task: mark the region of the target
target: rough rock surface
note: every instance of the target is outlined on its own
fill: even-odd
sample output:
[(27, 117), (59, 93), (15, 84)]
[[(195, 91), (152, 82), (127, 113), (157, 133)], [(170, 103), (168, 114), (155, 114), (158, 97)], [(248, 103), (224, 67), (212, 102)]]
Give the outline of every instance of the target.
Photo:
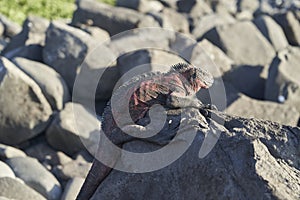
[(146, 27), (159, 26), (157, 22), (151, 17), (140, 13), (131, 9), (124, 8), (120, 7), (114, 7), (98, 2), (91, 0), (80, 0), (76, 2), (78, 7), (74, 14), (72, 21), (72, 25), (85, 24), (89, 24), (100, 27), (109, 32), (111, 36), (122, 32), (128, 30), (136, 28)]
[(190, 61), (196, 66), (202, 66), (209, 70), (212, 74), (214, 77), (218, 77), (222, 76), (225, 72), (229, 71), (234, 63), (230, 58), (228, 58), (224, 52), (207, 40), (205, 39), (198, 43), (193, 47), (191, 55), (191, 59)]
[(22, 151), (16, 148), (2, 144), (0, 144), (0, 159), (4, 159), (3, 160), (10, 158), (17, 157), (26, 157), (26, 154)]
[(288, 12), (280, 14), (275, 15), (274, 18), (277, 22), (279, 24), (280, 24), (283, 29), (290, 44), (295, 46), (299, 46), (300, 44), (300, 33), (299, 35), (300, 29), (300, 24), (299, 20), (297, 20), (296, 16), (290, 11), (288, 11)]
[(0, 20), (0, 37), (3, 37), (3, 34), (5, 30), (5, 29), (3, 22), (2, 24)]
[(189, 33), (189, 24), (187, 19), (188, 18), (184, 16), (171, 9), (167, 8), (166, 8), (161, 11), (162, 21), (163, 22), (162, 27), (165, 28), (171, 29), (177, 32), (185, 33)]
[(231, 104), (225, 111), (227, 114), (239, 116), (243, 117), (260, 119), (273, 121), (276, 122), (286, 125), (295, 126), (297, 126), (298, 121), (300, 116), (299, 111), (298, 111), (293, 107), (288, 105), (280, 104), (273, 102), (255, 100), (248, 97), (244, 95), (241, 95), (238, 99)]
[(5, 37), (7, 37), (11, 38), (19, 33), (22, 29), (19, 24), (18, 24), (14, 22), (13, 22), (6, 17), (0, 14), (0, 20), (1, 24), (3, 24), (5, 29), (3, 34), (4, 34)]
[[(53, 121), (49, 127), (46, 133), (47, 140), (50, 145), (57, 150), (62, 151), (69, 155), (72, 155), (79, 152), (79, 151), (87, 148), (92, 149), (97, 147), (99, 136), (98, 132), (94, 127), (99, 127), (99, 123), (96, 117), (89, 111), (85, 109), (82, 105), (74, 103), (67, 103), (62, 111), (56, 115)], [(75, 117), (74, 112), (80, 114), (81, 118), (79, 119)]]
[(21, 57), (29, 59), (35, 61), (39, 62), (43, 62), (43, 46), (42, 46), (38, 44), (34, 44), (30, 45), (27, 45), (19, 47), (6, 53), (5, 52), (5, 57), (11, 60), (16, 57)]
[(89, 170), (91, 167), (91, 163), (89, 163), (85, 161), (79, 161), (75, 160), (60, 166), (59, 166), (53, 169), (53, 173), (61, 180), (69, 180), (76, 177), (82, 178), (86, 178), (87, 175)]
[(67, 186), (66, 184), (65, 190), (61, 198), (61, 200), (67, 200), (76, 199), (77, 194), (79, 193), (80, 189), (84, 182), (84, 178), (81, 178), (78, 177), (74, 178), (68, 181)]
[(39, 163), (36, 159), (28, 157), (15, 157), (17, 158), (12, 158), (7, 160), (8, 165), (10, 165), (10, 166), (18, 178), (22, 179), (26, 184), (34, 189), (40, 193), (46, 198), (50, 200), (57, 200), (60, 198), (62, 191), (60, 184), (54, 176)]
[(98, 43), (105, 42), (106, 42), (110, 40), (110, 37), (108, 32), (100, 28), (95, 26), (81, 25), (79, 28), (84, 31), (91, 35), (94, 38), (98, 41), (100, 42)]
[(277, 57), (273, 61), (269, 69), (268, 78), (266, 82), (265, 99), (277, 102), (288, 104), (294, 106), (300, 113), (300, 103), (299, 99), (300, 91), (300, 82), (299, 78), (300, 68), (299, 64), (300, 60), (300, 49), (297, 47), (291, 47), (279, 53)]
[[(126, 76), (121, 78), (122, 82), (124, 82), (137, 75), (138, 74), (154, 71), (157, 71), (166, 72), (170, 70), (170, 66), (174, 65), (178, 63), (182, 63), (186, 61), (185, 60), (175, 54), (174, 54), (164, 51), (152, 49), (148, 49), (150, 50), (142, 50), (128, 53), (121, 56), (117, 59), (117, 66), (121, 76), (127, 75)], [(134, 72), (130, 72), (130, 70), (132, 70), (136, 67), (137, 67)]]
[[(87, 43), (91, 36), (85, 32), (81, 30), (67, 25), (61, 22), (52, 22), (49, 27), (46, 34), (46, 43), (43, 52), (43, 58), (45, 63), (50, 66), (54, 69), (63, 77), (67, 84), (70, 90), (72, 91), (73, 86), (78, 69), (83, 61), (87, 54), (88, 49), (88, 45)], [(68, 63), (68, 65), (65, 64)]]
[(211, 6), (216, 13), (221, 14), (229, 14), (233, 15), (237, 13), (237, 1), (235, 0), (219, 0), (217, 1), (210, 1), (211, 5)]
[(184, 16), (178, 13), (172, 9), (166, 8), (165, 8), (159, 12), (152, 12), (148, 14), (156, 19), (162, 28), (171, 29), (175, 31), (184, 33), (188, 34), (189, 32), (189, 23), (186, 16)]
[(261, 32), (268, 40), (273, 46), (277, 52), (278, 51), (285, 49), (289, 44), (283, 31), (281, 27), (270, 17), (266, 15), (256, 18), (254, 21), (255, 24)]
[(52, 113), (51, 107), (42, 93), (38, 85), (23, 72), (12, 63), (3, 57), (0, 60), (0, 94), (1, 92), (0, 101), (0, 142), (8, 144), (17, 144), (27, 140), (39, 134), (45, 130), (49, 122), (49, 118)]
[(3, 39), (0, 37), (0, 54), (1, 52), (7, 44), (7, 42)]
[(3, 177), (5, 178), (0, 178), (0, 195), (1, 197), (5, 197), (9, 199), (24, 200), (24, 199), (37, 200), (46, 200), (46, 198), (45, 198), (37, 192), (28, 186), (15, 179), (8, 177)]
[[(198, 155), (199, 147), (203, 140), (202, 131), (198, 132), (192, 144), (184, 155), (169, 166), (154, 172), (135, 174), (113, 170), (109, 175), (101, 184), (91, 199), (129, 199), (127, 198), (139, 199), (145, 197), (152, 199), (222, 199), (226, 198), (231, 199), (258, 199), (262, 198), (271, 199), (298, 199), (300, 192), (299, 183), (300, 179), (299, 174), (299, 151), (298, 146), (300, 129), (280, 125), (274, 122), (225, 116), (225, 127), (228, 131), (222, 133), (216, 145), (210, 153), (203, 159), (199, 159)], [(147, 152), (153, 150), (153, 144), (137, 140), (125, 144), (129, 151)], [(126, 162), (126, 157), (121, 157), (120, 162)], [(146, 166), (148, 163), (141, 163)], [(214, 192), (211, 191), (212, 187)]]
[(246, 10), (252, 12), (250, 13), (254, 13), (259, 7), (259, 0), (238, 0), (237, 3), (237, 8), (238, 12), (241, 12)]
[(230, 15), (229, 14), (223, 15), (213, 13), (213, 14), (206, 15), (200, 18), (199, 20), (193, 21), (193, 25), (194, 27), (192, 31), (193, 36), (198, 39), (202, 37), (206, 32), (215, 27), (221, 25), (228, 24), (232, 24), (236, 22), (236, 20)]
[(126, 8), (130, 8), (138, 11), (144, 13), (151, 11), (158, 11), (162, 10), (164, 6), (159, 1), (155, 0), (121, 0), (117, 0), (116, 2), (116, 6), (124, 7)]
[[(176, 39), (176, 35), (174, 31), (166, 29), (156, 28), (143, 28), (141, 29), (137, 29), (126, 32), (123, 33), (114, 37), (113, 37), (112, 41), (108, 46), (115, 54), (119, 56), (125, 53), (138, 50), (151, 48), (156, 49), (165, 50), (169, 50), (169, 47), (170, 43)], [(155, 37), (152, 36), (155, 35)]]
[[(83, 181), (86, 176), (93, 160), (94, 150), (98, 144), (100, 116), (112, 94), (114, 89), (136, 74), (128, 72), (136, 66), (143, 65), (139, 72), (156, 71), (168, 71), (171, 65), (180, 62), (189, 62), (212, 72), (215, 78), (213, 86), (208, 90), (202, 90), (195, 96), (204, 103), (217, 105), (218, 109), (241, 117), (218, 114), (225, 117), (225, 124), (212, 113), (220, 125), (211, 120), (212, 126), (206, 130), (202, 115), (191, 108), (188, 116), (173, 115), (157, 137), (143, 140), (134, 140), (123, 145), (124, 150), (138, 152), (147, 152), (161, 148), (154, 141), (169, 140), (181, 121), (185, 123), (192, 123), (194, 129), (200, 118), (202, 125), (193, 143), (184, 155), (170, 166), (154, 172), (140, 174), (122, 172), (115, 169), (99, 187), (92, 199), (252, 199), (299, 199), (299, 137), (300, 133), (299, 128), (279, 124), (300, 125), (299, 38), (300, 5), (298, 0), (116, 0), (119, 6), (115, 7), (101, 3), (97, 0), (76, 0), (73, 5), (77, 7), (72, 19), (52, 21), (32, 16), (28, 17), (22, 27), (12, 22), (0, 14), (0, 52), (6, 47), (2, 53), (6, 58), (0, 58), (0, 176), (11, 176), (0, 178), (0, 200), (52, 199), (43, 193), (58, 181), (61, 186), (61, 199), (74, 200)], [(216, 135), (208, 134), (215, 129), (223, 131), (216, 145), (207, 157), (199, 160), (198, 155), (205, 133), (207, 137)], [(42, 187), (16, 177), (7, 166), (9, 160), (16, 159), (29, 160), (26, 166), (21, 163), (20, 172), (30, 175), (22, 178), (31, 179), (39, 183)], [(168, 157), (177, 155), (178, 145), (186, 144), (186, 139), (178, 135), (178, 142), (172, 143), (175, 149), (168, 154), (159, 154)], [(133, 168), (128, 157), (122, 154), (118, 163)], [(65, 99), (64, 93), (65, 87), (60, 82), (65, 82), (72, 97), (72, 103), (67, 103), (71, 98)], [(144, 158), (136, 160), (140, 166), (147, 168), (152, 166)], [(8, 61), (27, 61), (25, 66), (18, 66)], [(39, 176), (34, 163), (48, 176)], [(260, 118), (280, 122), (262, 121), (255, 118)], [(219, 68), (218, 73), (214, 69), (214, 62)], [(159, 163), (165, 160), (160, 158), (154, 161)], [(97, 115), (87, 110), (96, 110)], [(242, 117), (252, 117), (256, 117), (248, 120)], [(185, 133), (190, 136), (190, 132), (189, 128)], [(140, 122), (149, 121), (147, 117)]]
[(11, 168), (5, 163), (0, 160), (0, 178), (6, 177), (15, 178), (15, 175)]
[(46, 167), (50, 167), (50, 170), (53, 166), (62, 165), (72, 161), (72, 159), (62, 152), (58, 151), (56, 151), (52, 148), (50, 146), (46, 141), (43, 141), (36, 144), (31, 145), (27, 148), (25, 150), (26, 154), (31, 157), (33, 157), (39, 160), (39, 162), (43, 164)]
[(29, 16), (24, 22), (22, 31), (17, 35), (13, 37), (11, 41), (2, 52), (4, 55), (10, 51), (14, 51), (19, 47), (31, 45), (36, 44), (44, 46), (45, 42), (46, 31), (49, 25), (49, 21), (43, 18), (33, 16)]
[(188, 13), (193, 17), (191, 18), (200, 17), (204, 15), (212, 13), (212, 9), (207, 5), (205, 1), (201, 0), (180, 0), (176, 2), (178, 3), (177, 4), (178, 10), (179, 12)]
[(238, 22), (234, 24), (230, 25), (219, 26), (206, 33), (203, 38), (206, 38), (219, 47), (231, 58), (235, 61), (236, 64), (243, 65), (259, 65), (263, 66), (269, 64), (272, 60), (275, 55), (275, 52), (270, 44), (267, 40), (256, 27), (252, 22), (246, 21)]
[[(96, 91), (96, 99), (107, 100), (111, 94), (114, 84), (119, 77), (117, 72), (114, 67), (110, 67), (111, 62), (114, 61), (115, 56), (112, 52), (112, 50), (102, 45), (102, 41), (77, 28), (69, 26), (60, 22), (52, 22), (47, 32), (46, 44), (43, 52), (44, 62), (53, 68), (63, 77), (69, 88), (70, 92), (72, 92), (74, 88), (74, 83), (81, 68), (80, 78), (84, 80), (92, 80), (96, 77), (97, 82), (102, 73), (103, 75), (101, 81), (106, 82)], [(93, 83), (78, 80), (75, 90), (76, 95), (82, 98), (89, 96), (85, 93), (91, 93), (90, 85)]]
[(70, 101), (71, 98), (69, 92), (68, 88), (65, 82), (59, 74), (50, 67), (41, 63), (29, 60), (25, 58), (18, 57), (13, 60), (14, 63), (37, 83), (41, 89), (43, 93), (47, 99), (53, 110), (61, 110), (66, 102)]
[(229, 82), (239, 91), (244, 94), (245, 94), (250, 97), (257, 99), (264, 99), (265, 89), (265, 83), (266, 81), (263, 76), (264, 71), (264, 67), (258, 66), (250, 66), (244, 65), (242, 66), (237, 66), (235, 67), (230, 71), (223, 76), (224, 80)]

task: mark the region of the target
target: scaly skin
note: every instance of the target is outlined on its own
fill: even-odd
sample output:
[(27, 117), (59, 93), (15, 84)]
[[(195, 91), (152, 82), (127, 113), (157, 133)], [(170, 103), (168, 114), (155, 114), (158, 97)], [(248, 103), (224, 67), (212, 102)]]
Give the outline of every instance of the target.
[[(102, 129), (107, 136), (111, 135), (115, 130), (119, 129), (114, 119), (116, 116), (120, 119), (126, 118), (123, 114), (128, 106), (128, 102), (126, 100), (126, 95), (130, 94), (129, 100), (129, 112), (134, 124), (140, 119), (144, 118), (146, 114), (153, 105), (158, 104), (166, 108), (178, 108), (189, 107), (204, 108), (205, 106), (199, 101), (191, 100), (189, 97), (197, 93), (202, 88), (208, 89), (213, 83), (213, 78), (211, 74), (199, 68), (186, 64), (176, 64), (168, 73), (149, 73), (135, 77), (126, 83), (116, 91), (113, 95), (116, 95), (118, 101), (113, 103), (120, 105), (117, 107), (122, 108), (112, 114), (111, 101), (105, 109), (103, 116)], [(96, 159), (94, 159), (93, 165), (79, 194), (76, 200), (86, 200), (90, 198), (100, 184), (110, 172), (111, 168), (104, 165)], [(125, 141), (111, 141), (121, 147)], [(142, 131), (144, 127), (136, 125), (137, 131)], [(113, 165), (117, 158), (112, 158), (111, 164)], [(101, 147), (100, 145), (97, 153), (101, 154)]]

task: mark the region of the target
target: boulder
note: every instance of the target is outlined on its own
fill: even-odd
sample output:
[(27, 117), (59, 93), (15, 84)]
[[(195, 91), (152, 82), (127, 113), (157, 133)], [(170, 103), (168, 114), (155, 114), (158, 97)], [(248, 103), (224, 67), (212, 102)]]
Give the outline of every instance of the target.
[(169, 47), (170, 43), (176, 39), (176, 33), (172, 30), (157, 28), (142, 28), (140, 29), (135, 29), (118, 35), (112, 38), (112, 41), (107, 46), (109, 49), (113, 51), (116, 56), (116, 58), (119, 56), (129, 52), (145, 49), (150, 49), (148, 48), (155, 49), (164, 50), (168, 51), (170, 49)]
[(2, 55), (7, 55), (5, 54), (19, 47), (31, 45), (39, 45), (44, 46), (45, 43), (46, 31), (49, 25), (49, 21), (45, 19), (38, 17), (34, 16), (30, 16), (24, 22), (22, 31), (19, 34), (12, 38), (11, 42), (7, 45), (5, 49), (3, 50)]
[(15, 157), (17, 158), (12, 158), (7, 160), (8, 165), (12, 168), (16, 175), (18, 177), (23, 180), (26, 184), (37, 191), (41, 194), (47, 199), (52, 200), (57, 200), (60, 198), (62, 191), (60, 184), (54, 176), (39, 163), (36, 159), (28, 157)]
[(61, 198), (61, 200), (67, 200), (76, 199), (77, 194), (79, 193), (80, 189), (84, 182), (84, 178), (75, 177), (75, 178), (69, 180), (66, 186), (63, 194)]
[(177, 0), (177, 4), (178, 10), (179, 12), (188, 13), (192, 15), (192, 17), (200, 17), (210, 13), (212, 13), (212, 11), (210, 7), (205, 1), (201, 0), (179, 0), (178, 2)]
[(131, 29), (145, 27), (159, 26), (155, 20), (151, 17), (138, 12), (131, 9), (120, 7), (115, 7), (93, 0), (78, 0), (77, 3), (77, 9), (73, 15), (72, 24), (76, 26), (76, 25), (81, 24), (90, 24), (94, 26), (97, 26), (109, 32), (111, 36)]
[(43, 62), (43, 46), (42, 46), (38, 44), (31, 44), (33, 45), (29, 45), (18, 47), (17, 48), (10, 51), (6, 53), (5, 52), (5, 57), (9, 59), (9, 60), (13, 60), (13, 58), (18, 57), (27, 58), (27, 59), (39, 62)]
[(6, 177), (15, 178), (15, 175), (11, 168), (5, 163), (0, 160), (0, 178)]
[(7, 159), (15, 157), (26, 157), (26, 155), (23, 151), (13, 147), (2, 144), (0, 144), (0, 159), (4, 160)]
[(235, 18), (239, 21), (253, 21), (254, 16), (253, 15), (252, 11), (248, 10), (244, 10), (240, 12), (238, 12), (236, 13)]
[(117, 0), (116, 2), (116, 6), (118, 6), (133, 9), (138, 11), (144, 13), (151, 11), (158, 11), (162, 10), (164, 6), (163, 5), (162, 3), (156, 0)]
[(299, 1), (290, 0), (274, 1), (262, 0), (264, 1), (260, 1), (260, 6), (258, 11), (257, 9), (257, 13), (255, 13), (256, 15), (265, 14), (272, 16), (273, 15), (286, 13), (289, 11), (298, 11), (300, 8), (300, 6)]
[(0, 37), (0, 55), (1, 53), (1, 52), (5, 47), (7, 45), (7, 41), (5, 39), (1, 38), (1, 35)]
[[(70, 91), (75, 90), (76, 97), (81, 98), (88, 98), (89, 94), (96, 94), (96, 99), (106, 100), (109, 96), (109, 94), (114, 86), (114, 80), (118, 79), (117, 71), (109, 65), (116, 59), (112, 51), (103, 44), (103, 40), (98, 40), (87, 33), (81, 30), (59, 22), (52, 22), (47, 32), (46, 44), (43, 53), (45, 63), (55, 69), (63, 78), (67, 84)], [(105, 82), (98, 88), (96, 93), (90, 85), (95, 84), (96, 87), (100, 78), (101, 83)], [(76, 88), (74, 88), (74, 83), (77, 80)], [(104, 74), (106, 76), (100, 76)], [(78, 74), (80, 74), (79, 79)]]
[(0, 37), (3, 38), (4, 34), (3, 36), (5, 29), (5, 28), (4, 24), (0, 21)]
[(236, 21), (232, 16), (228, 14), (223, 14), (223, 15), (212, 13), (214, 14), (209, 14), (202, 17), (198, 20), (194, 20), (193, 22), (193, 26), (192, 35), (197, 39), (201, 39), (204, 34), (211, 29), (217, 26), (236, 23)]
[(300, 60), (300, 47), (289, 47), (288, 49), (281, 52), (278, 55), (273, 61), (269, 69), (268, 78), (266, 82), (265, 99), (268, 100), (288, 104), (294, 106), (300, 113), (300, 82), (299, 78), (300, 70), (299, 64)]
[(103, 41), (103, 43), (110, 41), (110, 36), (108, 32), (100, 28), (95, 26), (82, 25), (81, 24), (79, 28), (91, 35), (100, 45)]
[(237, 3), (237, 8), (238, 12), (243, 12), (241, 11), (247, 10), (251, 12), (252, 13), (253, 13), (259, 8), (260, 2), (259, 0), (238, 0)]
[(223, 76), (224, 80), (230, 83), (240, 92), (250, 97), (261, 100), (264, 99), (265, 85), (266, 80), (263, 76), (264, 71), (264, 67), (260, 66), (253, 66), (244, 65), (240, 66), (235, 67), (230, 71)]
[(171, 9), (177, 10), (177, 1), (179, 0), (159, 0), (159, 2), (161, 2), (164, 7), (173, 8)]
[(273, 46), (276, 51), (279, 51), (285, 49), (289, 44), (281, 27), (270, 17), (266, 15), (261, 15), (263, 16), (257, 17), (254, 21), (254, 23), (261, 32), (268, 40)]
[(195, 0), (179, 0), (178, 2), (177, 0), (177, 5), (179, 13), (180, 12), (184, 12), (189, 13), (194, 6), (196, 5), (197, 1)]
[(91, 38), (90, 35), (81, 30), (67, 25), (61, 22), (56, 21), (51, 23), (46, 33), (46, 43), (43, 52), (43, 58), (45, 63), (50, 66), (54, 69), (63, 77), (67, 84), (70, 90), (72, 90), (75, 79), (78, 69), (83, 61), (87, 54), (88, 48), (87, 42)]
[(43, 164), (45, 166), (50, 166), (50, 169), (54, 166), (65, 164), (72, 161), (72, 159), (68, 156), (62, 152), (58, 151), (56, 151), (45, 141), (41, 142), (37, 142), (39, 143), (32, 145), (25, 149), (26, 154), (31, 157), (33, 157), (39, 160), (39, 162)]
[(38, 85), (29, 77), (12, 63), (3, 57), (0, 60), (0, 114), (1, 112), (0, 121), (0, 142), (7, 144), (18, 144), (36, 136), (41, 133), (47, 128), (52, 111), (50, 106)]
[(290, 44), (295, 46), (299, 46), (300, 44), (300, 33), (299, 35), (300, 29), (300, 23), (299, 21), (293, 13), (292, 11), (287, 11), (289, 12), (274, 15), (274, 18), (276, 21), (282, 28)]
[(84, 161), (78, 161), (74, 160), (74, 161), (68, 163), (61, 166), (58, 166), (53, 169), (53, 174), (54, 172), (55, 176), (59, 178), (60, 180), (65, 181), (72, 179), (76, 177), (82, 178), (86, 178), (87, 175), (90, 169), (92, 164)]
[(293, 126), (297, 126), (298, 121), (300, 116), (299, 111), (298, 111), (293, 107), (289, 105), (274, 103), (276, 102), (262, 101), (252, 99), (244, 95), (240, 95), (240, 98), (239, 98), (230, 105), (225, 111), (227, 114), (239, 116), (249, 118), (253, 118), (274, 121), (272, 122), (277, 122), (281, 124)]
[(159, 23), (162, 28), (170, 29), (176, 31), (176, 32), (180, 32), (188, 34), (189, 32), (189, 23), (187, 17), (183, 15), (178, 13), (174, 10), (169, 8), (165, 8), (158, 12), (154, 12), (146, 13), (149, 15), (153, 17)]
[(88, 152), (84, 150), (82, 151), (81, 151), (76, 155), (75, 155), (74, 159), (79, 162), (87, 162), (91, 163), (93, 161), (94, 157), (95, 156), (93, 156)]
[(176, 33), (174, 39), (170, 41), (169, 47), (171, 52), (186, 60), (190, 60), (191, 54), (191, 48), (198, 43), (197, 42), (192, 36), (186, 34)]
[(61, 76), (54, 70), (50, 67), (44, 64), (26, 59), (27, 58), (16, 57), (18, 58), (14, 58), (13, 62), (23, 71), (37, 83), (41, 89), (43, 93), (47, 99), (53, 110), (59, 110), (63, 109), (65, 103), (69, 101), (71, 99), (69, 91), (67, 86), (65, 82)]
[(0, 178), (0, 195), (1, 197), (5, 197), (8, 199), (25, 200), (23, 199), (38, 200), (46, 200), (46, 198), (28, 186), (15, 179), (8, 177), (3, 177), (5, 178)]
[(13, 22), (6, 17), (0, 14), (0, 23), (4, 25), (4, 33), (3, 33), (5, 37), (11, 38), (15, 36), (16, 35), (21, 32), (22, 29), (19, 24), (18, 24), (14, 22)]
[(275, 55), (275, 52), (273, 48), (267, 40), (256, 27), (252, 22), (246, 21), (239, 22), (230, 25), (218, 26), (214, 28), (205, 34), (203, 38), (206, 38), (223, 50), (229, 57), (233, 59), (236, 64), (241, 65), (258, 65), (262, 66), (270, 64)]
[(189, 18), (193, 21), (196, 21), (202, 18), (203, 16), (208, 15), (213, 13), (213, 11), (209, 5), (203, 0), (196, 0), (196, 5), (192, 8), (188, 14)]
[(211, 2), (211, 6), (215, 12), (221, 15), (228, 14), (229, 14), (233, 15), (237, 13), (237, 0), (219, 0), (215, 1), (208, 1)]
[[(199, 147), (203, 140), (203, 128), (198, 131), (193, 141), (186, 152), (178, 159), (166, 167), (162, 167), (158, 170), (145, 173), (128, 173), (118, 170), (113, 170), (98, 187), (91, 199), (141, 199), (145, 197), (149, 199), (267, 199), (298, 199), (300, 192), (299, 181), (300, 183), (299, 170), (300, 164), (299, 159), (298, 148), (300, 129), (297, 127), (286, 126), (273, 122), (254, 119), (246, 119), (238, 117), (233, 117), (219, 113), (218, 116), (225, 120), (225, 125), (219, 124), (214, 130), (224, 130), (220, 135), (219, 139), (214, 147), (207, 156), (202, 159), (198, 157), (199, 151)], [(122, 145), (127, 151), (136, 152), (152, 152), (155, 144), (139, 140), (135, 140)], [(175, 146), (172, 148), (180, 147), (180, 142), (187, 143), (189, 139), (179, 136), (170, 144)], [(121, 154), (117, 164), (118, 166), (129, 165), (130, 161), (126, 155)], [(141, 166), (148, 166), (147, 160), (138, 160)], [(160, 158), (154, 157), (153, 160), (157, 160), (157, 164), (161, 162)]]
[(230, 70), (233, 64), (233, 61), (229, 58), (227, 56), (224, 52), (217, 47), (212, 44), (208, 40), (204, 39), (195, 45), (192, 49), (191, 56), (191, 60), (190, 58), (191, 63), (195, 65), (195, 66), (204, 67), (210, 71), (214, 77), (219, 77)]
[[(57, 150), (61, 151), (69, 155), (72, 155), (79, 152), (81, 150), (87, 149), (91, 151), (96, 149), (98, 144), (99, 138), (99, 130), (95, 130), (95, 128), (98, 128), (100, 124), (96, 117), (88, 110), (80, 104), (74, 103), (67, 103), (64, 109), (57, 114), (54, 118), (46, 133), (47, 140), (50, 145)], [(80, 119), (77, 117), (80, 113)]]
[[(120, 72), (121, 76), (125, 75), (127, 73), (134, 68), (138, 67), (139, 70), (138, 70), (139, 74), (148, 72), (152, 71), (151, 70), (151, 56), (149, 50), (138, 50), (140, 51), (131, 52), (118, 57), (117, 62), (117, 66)], [(137, 74), (138, 74), (137, 72), (134, 72), (130, 78), (126, 79), (128, 80)], [(121, 82), (125, 82), (125, 80)]]
[[(133, 52), (120, 56), (117, 60), (117, 66), (119, 70), (122, 77), (121, 79), (123, 83), (131, 78), (136, 75), (148, 72), (152, 72), (156, 71), (165, 72), (169, 71), (172, 65), (179, 63), (185, 62), (186, 61), (175, 54), (172, 54), (168, 52), (152, 49), (148, 49), (150, 50), (141, 50)], [(134, 67), (136, 71), (134, 71), (130, 72), (130, 70), (134, 69)]]

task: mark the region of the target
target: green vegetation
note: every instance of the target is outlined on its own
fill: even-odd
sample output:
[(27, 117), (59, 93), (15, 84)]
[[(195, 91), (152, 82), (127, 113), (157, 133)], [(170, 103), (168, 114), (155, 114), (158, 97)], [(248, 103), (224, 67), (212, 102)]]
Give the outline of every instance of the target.
[[(75, 0), (0, 0), (0, 13), (6, 16), (12, 20), (21, 24), (22, 24), (28, 15), (35, 15), (50, 19), (67, 18), (71, 18), (74, 11), (76, 7), (75, 4)], [(115, 4), (115, 0), (97, 0), (113, 5)]]

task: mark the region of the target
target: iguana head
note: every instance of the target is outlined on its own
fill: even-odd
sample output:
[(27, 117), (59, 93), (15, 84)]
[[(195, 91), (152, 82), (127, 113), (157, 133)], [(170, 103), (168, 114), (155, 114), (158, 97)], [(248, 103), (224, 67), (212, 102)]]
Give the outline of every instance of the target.
[(192, 65), (183, 63), (180, 63), (173, 66), (171, 71), (174, 71), (181, 74), (188, 82), (192, 88), (193, 91), (197, 91), (203, 88), (207, 89), (208, 88), (213, 84), (214, 80), (212, 75), (207, 71), (203, 69), (196, 67)]

